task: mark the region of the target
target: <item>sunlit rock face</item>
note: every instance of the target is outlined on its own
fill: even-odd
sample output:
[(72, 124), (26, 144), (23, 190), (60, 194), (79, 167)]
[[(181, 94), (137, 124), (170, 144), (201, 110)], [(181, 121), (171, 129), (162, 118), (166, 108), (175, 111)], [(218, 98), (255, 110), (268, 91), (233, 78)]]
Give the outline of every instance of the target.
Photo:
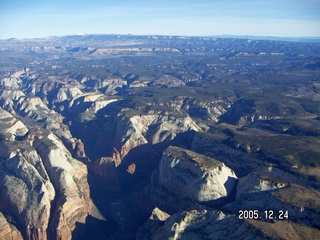
[[(320, 239), (320, 161), (320, 121), (319, 40), (301, 39), (295, 42), (271, 40), (160, 36), (104, 35), (83, 35), (37, 39), (12, 39), (0, 40), (1, 67), (0, 72), (0, 239), (193, 239)], [(240, 210), (259, 210), (260, 219), (238, 219)], [(266, 210), (273, 210), (275, 219), (264, 219)], [(290, 218), (280, 220), (279, 210), (287, 211)]]
[(17, 119), (11, 114), (0, 107), (0, 125), (1, 127), (0, 132), (1, 136), (0, 138), (4, 140), (10, 140), (14, 141), (17, 136), (24, 136), (28, 131), (27, 127), (19, 120)]
[(169, 147), (164, 153), (160, 162), (159, 169), (159, 185), (165, 188), (171, 193), (176, 195), (181, 198), (185, 198), (201, 202), (209, 201), (224, 197), (229, 195), (233, 189), (235, 185), (237, 177), (232, 170), (224, 165), (223, 163), (208, 157), (183, 149), (176, 147)]
[(62, 237), (67, 239), (71, 239), (71, 234), (75, 227), (76, 222), (84, 222), (92, 207), (92, 202), (89, 196), (89, 186), (87, 180), (87, 174), (88, 174), (86, 165), (72, 158), (70, 153), (56, 136), (51, 133), (47, 137), (46, 141), (39, 140), (34, 142), (35, 148), (41, 157), (57, 193), (56, 197), (57, 205), (52, 217), (50, 228), (54, 229), (53, 236)]
[(9, 223), (9, 222), (4, 215), (0, 212), (0, 239), (7, 240), (15, 239), (16, 240), (23, 240), (23, 238), (19, 230), (13, 225)]
[(135, 115), (131, 116), (129, 110), (124, 110), (116, 117), (116, 131), (114, 143), (115, 147), (119, 150), (122, 158), (132, 149), (140, 145), (148, 143), (154, 144), (174, 139), (179, 134), (190, 130), (199, 131), (201, 130), (194, 120), (185, 114), (177, 114), (174, 112), (152, 111), (145, 114)]
[(301, 181), (297, 181), (297, 179), (291, 174), (277, 168), (277, 167), (271, 165), (267, 166), (268, 165), (261, 167), (254, 172), (244, 177), (240, 178), (237, 188), (237, 196), (239, 197), (244, 194), (252, 193), (256, 192), (265, 191), (275, 190), (286, 187), (290, 183), (296, 182), (301, 183)]
[[(19, 139), (2, 139), (0, 146), (0, 210), (4, 215), (0, 215), (0, 219), (1, 229), (0, 233), (1, 239), (18, 239), (21, 235), (26, 239), (45, 239), (49, 238), (56, 239), (71, 239), (76, 222), (84, 222), (91, 210), (92, 206), (87, 179), (87, 167), (79, 161), (73, 158), (70, 153), (63, 144), (54, 134), (47, 130), (29, 130), (25, 136), (20, 135), (28, 129), (23, 125), (13, 131), (12, 125), (5, 125), (6, 121), (11, 120), (8, 118), (1, 120), (1, 127), (8, 126), (5, 133), (14, 133)], [(11, 116), (15, 121), (18, 121)]]

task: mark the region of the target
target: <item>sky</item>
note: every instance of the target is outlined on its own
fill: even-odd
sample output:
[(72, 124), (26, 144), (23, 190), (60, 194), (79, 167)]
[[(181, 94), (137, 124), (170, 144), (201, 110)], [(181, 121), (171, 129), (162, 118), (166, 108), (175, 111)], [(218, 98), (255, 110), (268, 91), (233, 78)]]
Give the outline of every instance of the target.
[(182, 1), (174, 0), (70, 0), (0, 0), (0, 39), (17, 38), (31, 38), (80, 34), (123, 34), (146, 35), (180, 35), (191, 36), (236, 35), (268, 36), (289, 37), (320, 37), (320, 0), (186, 0)]

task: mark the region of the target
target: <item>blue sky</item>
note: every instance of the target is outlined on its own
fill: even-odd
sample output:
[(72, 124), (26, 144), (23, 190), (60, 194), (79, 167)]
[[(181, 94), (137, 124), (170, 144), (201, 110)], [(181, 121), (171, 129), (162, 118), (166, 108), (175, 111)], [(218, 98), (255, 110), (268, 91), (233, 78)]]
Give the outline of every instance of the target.
[(13, 37), (20, 38), (28, 38), (60, 35), (83, 34), (136, 34), (143, 35), (152, 34), (201, 36), (227, 34), (240, 35), (271, 36), (279, 36), (286, 37), (299, 36), (320, 37), (320, 0), (186, 0), (182, 1), (174, 0), (161, 0), (157, 1), (151, 0), (91, 0), (57, 0), (53, 1), (37, 0), (0, 0), (0, 38), (4, 39)]

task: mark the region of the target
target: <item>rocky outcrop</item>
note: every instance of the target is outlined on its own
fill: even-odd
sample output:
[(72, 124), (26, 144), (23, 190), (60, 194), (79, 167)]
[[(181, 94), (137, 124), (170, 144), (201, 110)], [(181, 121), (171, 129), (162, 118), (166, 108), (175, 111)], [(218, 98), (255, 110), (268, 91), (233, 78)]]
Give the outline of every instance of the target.
[(59, 129), (61, 125), (63, 119), (61, 115), (48, 108), (42, 101), (39, 97), (20, 97), (15, 106), (15, 111), (22, 116), (35, 120), (39, 122), (44, 122), (44, 127), (50, 130), (55, 129)]
[(71, 85), (69, 86), (64, 86), (58, 89), (57, 95), (56, 96), (53, 102), (61, 102), (72, 99), (73, 98), (77, 96), (82, 94), (82, 91), (76, 86)]
[(193, 210), (176, 213), (166, 220), (164, 224), (160, 224), (151, 226), (149, 221), (146, 222), (144, 226), (139, 229), (137, 239), (168, 239), (175, 240), (182, 239), (186, 240), (217, 239), (244, 239), (305, 239), (318, 239), (320, 232), (319, 230), (310, 228), (302, 225), (291, 222), (283, 221), (268, 222), (253, 220), (238, 220), (236, 216), (232, 215), (227, 215), (220, 211), (201, 209), (203, 210)]
[(50, 226), (54, 231), (53, 235), (58, 238), (62, 237), (67, 239), (71, 239), (71, 234), (75, 227), (75, 222), (84, 222), (92, 207), (87, 180), (87, 169), (85, 165), (71, 157), (71, 155), (61, 142), (52, 134), (48, 134), (47, 138), (41, 139), (36, 139), (33, 145), (43, 160), (51, 180), (57, 192), (55, 208)]
[(232, 191), (235, 186), (237, 177), (232, 170), (225, 166), (223, 163), (208, 157), (198, 154), (194, 152), (176, 147), (168, 147), (165, 151), (160, 161), (159, 168), (159, 177), (158, 181), (160, 186), (164, 188), (172, 194), (180, 197), (178, 198), (185, 198), (200, 202), (205, 202), (228, 196)]
[(50, 109), (54, 109), (59, 111), (63, 111), (68, 101), (77, 96), (82, 94), (82, 90), (83, 86), (81, 86), (78, 82), (73, 79), (69, 77), (65, 80), (63, 76), (46, 76), (45, 79), (39, 78), (32, 79), (32, 76), (28, 76), (28, 81), (25, 82), (26, 88), (26, 93), (28, 93), (28, 96), (37, 97), (41, 98), (44, 104), (48, 106)]
[(197, 207), (203, 204), (219, 205), (221, 200), (226, 201), (226, 199), (232, 196), (237, 182), (237, 177), (231, 169), (227, 167), (221, 162), (186, 149), (170, 146), (164, 152), (160, 161), (159, 166), (152, 174), (151, 183), (139, 194), (135, 197), (136, 204), (145, 211), (150, 211), (154, 208), (157, 207), (173, 215), (176, 211), (183, 211)]
[(269, 166), (265, 166), (261, 167), (252, 173), (244, 177), (240, 178), (237, 187), (237, 197), (243, 194), (263, 191), (267, 191), (274, 190), (286, 187), (290, 183), (296, 181), (296, 178), (292, 175), (284, 171), (277, 168), (270, 163)]
[(161, 231), (165, 222), (170, 216), (170, 215), (165, 212), (164, 212), (158, 208), (155, 208), (152, 212), (152, 213), (148, 220), (138, 229), (136, 239), (139, 240), (158, 239), (155, 237), (160, 237), (161, 233)]
[(89, 163), (91, 160), (86, 156), (84, 143), (80, 140), (82, 139), (74, 139), (75, 143), (74, 141), (72, 148), (73, 148), (73, 157), (80, 160), (85, 163)]
[(7, 77), (0, 80), (0, 85), (1, 85), (13, 88), (19, 88), (19, 86), (21, 83), (22, 82), (21, 79), (18, 78), (13, 76), (9, 76), (11, 77)]
[(1, 108), (0, 109), (0, 139), (14, 141), (17, 136), (20, 137), (24, 136), (28, 131), (27, 127), (19, 120), (16, 119), (13, 115)]
[(1, 101), (0, 104), (2, 108), (7, 110), (12, 114), (19, 115), (33, 120), (28, 123), (33, 125), (35, 120), (40, 125), (50, 130), (56, 129), (60, 129), (63, 119), (61, 115), (50, 109), (44, 103), (39, 97), (34, 96), (32, 97), (22, 95), (15, 99), (14, 96), (8, 97), (0, 96)]
[(49, 223), (51, 202), (52, 202), (55, 196), (55, 190), (51, 182), (41, 159), (35, 150), (26, 140), (14, 140), (10, 141), (3, 139), (0, 143), (1, 160), (0, 173), (0, 202), (0, 211), (6, 212), (10, 218), (15, 220), (23, 229), (22, 234), (27, 239), (46, 239), (47, 235), (46, 232)]
[[(24, 152), (24, 156), (18, 153), (5, 161), (5, 167), (1, 168), (0, 176), (1, 188), (1, 210), (8, 212), (16, 218), (19, 224), (23, 226), (23, 235), (28, 239), (46, 239), (47, 235), (46, 231), (49, 223), (51, 202), (54, 198), (55, 194), (55, 190), (52, 185), (42, 166), (38, 166), (39, 172), (31, 162), (40, 163), (39, 159), (34, 151), (30, 151), (28, 152)], [(29, 157), (33, 159), (30, 161)]]
[(17, 100), (21, 97), (26, 95), (19, 89), (7, 87), (2, 87), (4, 88), (0, 89), (0, 98), (7, 99)]
[(118, 99), (109, 99), (104, 96), (105, 97), (102, 97), (96, 100), (91, 107), (91, 109), (92, 109), (94, 113), (96, 113), (101, 109), (105, 107), (111, 103), (114, 102), (118, 101)]
[(75, 114), (80, 116), (81, 121), (89, 121), (95, 118), (96, 115), (98, 111), (104, 108), (108, 105), (119, 100), (121, 98), (116, 97), (112, 97), (104, 95), (99, 92), (92, 92), (90, 93), (84, 93), (73, 98), (68, 102), (68, 106), (65, 110), (67, 116), (73, 116)]
[[(253, 173), (240, 179), (237, 188), (237, 195), (235, 201), (222, 207), (222, 210), (229, 213), (234, 213), (234, 215), (228, 215), (221, 211), (211, 210), (209, 206), (197, 205), (191, 201), (187, 202), (188, 183), (195, 185), (190, 179), (179, 185), (173, 190), (168, 190), (168, 186), (174, 185), (174, 179), (160, 186), (154, 178), (161, 175), (161, 167), (159, 165), (159, 173), (154, 174), (152, 195), (159, 200), (154, 203), (173, 213), (168, 219), (168, 214), (163, 220), (156, 217), (150, 217), (145, 223), (137, 232), (137, 239), (224, 239), (227, 235), (229, 239), (277, 239), (281, 238), (286, 239), (302, 239), (306, 237), (312, 239), (317, 239), (320, 235), (320, 231), (316, 229), (319, 225), (319, 192), (315, 189), (307, 188), (293, 183), (304, 183), (289, 173), (282, 170), (271, 164), (269, 164), (258, 169)], [(178, 167), (181, 160), (190, 158), (190, 151), (188, 158), (186, 153), (176, 148), (171, 147), (164, 152), (165, 158), (175, 155), (177, 159), (168, 160), (167, 168), (171, 168)], [(253, 210), (254, 209), (259, 211), (260, 219), (246, 219), (242, 220), (238, 219), (240, 210), (247, 210)], [(179, 181), (183, 180), (181, 174), (193, 173), (189, 164), (188, 168), (182, 168), (181, 171), (176, 171), (174, 175)], [(265, 216), (265, 210), (272, 210), (272, 220), (266, 221)], [(285, 218), (278, 220), (281, 212), (287, 214), (289, 221)], [(171, 196), (175, 194), (175, 201)]]
[(162, 221), (163, 222), (167, 220), (170, 216), (168, 213), (164, 212), (158, 208), (155, 208), (152, 212), (152, 213), (149, 219), (152, 220), (158, 221)]
[(179, 114), (178, 109), (177, 112), (172, 114), (164, 112), (159, 111), (159, 112), (152, 111), (146, 114), (136, 115), (131, 115), (130, 110), (124, 110), (118, 115), (117, 120), (116, 133), (114, 146), (117, 148), (120, 153), (122, 158), (132, 149), (137, 146), (148, 143), (154, 144), (165, 141), (174, 139), (177, 135), (177, 134), (185, 132), (189, 130), (199, 131), (201, 130), (194, 120), (190, 118), (187, 114)]
[(201, 119), (201, 120), (218, 122), (220, 116), (227, 112), (227, 110), (230, 106), (231, 102), (231, 100), (214, 99), (204, 99), (200, 100), (196, 98), (185, 98), (181, 107), (184, 110), (192, 117), (197, 119)]
[(5, 139), (9, 139), (14, 140), (16, 135), (17, 136), (23, 137), (27, 132), (26, 126), (19, 120), (14, 120), (13, 116), (19, 116), (25, 119), (26, 124), (32, 128), (36, 125), (40, 126), (46, 129), (53, 131), (64, 143), (67, 147), (69, 151), (74, 151), (76, 144), (78, 140), (73, 138), (67, 126), (63, 124), (63, 117), (58, 113), (53, 110), (49, 109), (40, 98), (35, 96), (31, 97), (22, 96), (18, 100), (14, 101), (10, 99), (1, 99), (2, 104), (1, 105), (6, 108), (7, 112), (2, 108), (0, 108), (2, 123), (6, 125), (3, 128), (2, 134)]
[(110, 79), (106, 79), (100, 82), (99, 83), (97, 87), (98, 88), (102, 88), (106, 95), (114, 95), (119, 92), (117, 91), (124, 89), (126, 86), (127, 88), (127, 81), (123, 79), (119, 78), (108, 78)]
[(163, 75), (163, 76), (153, 82), (153, 84), (158, 85), (163, 85), (169, 87), (173, 87), (185, 85), (185, 83), (180, 79), (170, 75)]
[[(38, 130), (29, 133), (27, 138), (13, 141), (2, 141), (0, 144), (1, 160), (0, 171), (0, 211), (5, 213), (13, 220), (13, 225), (17, 224), (21, 230), (22, 235), (26, 239), (46, 239), (49, 237), (53, 239), (71, 239), (72, 233), (76, 226), (76, 222), (80, 222), (84, 223), (86, 218), (91, 211), (92, 203), (89, 192), (89, 187), (87, 181), (87, 169), (84, 164), (72, 158), (70, 153), (56, 136), (47, 130)], [(17, 233), (12, 226), (11, 238)]]

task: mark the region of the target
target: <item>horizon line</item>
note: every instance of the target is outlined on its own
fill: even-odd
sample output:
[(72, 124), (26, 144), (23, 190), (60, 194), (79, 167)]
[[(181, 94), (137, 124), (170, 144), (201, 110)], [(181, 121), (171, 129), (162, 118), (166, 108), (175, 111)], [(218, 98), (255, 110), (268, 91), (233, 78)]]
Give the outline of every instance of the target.
[(55, 35), (36, 37), (26, 37), (20, 38), (18, 37), (0, 38), (0, 40), (28, 40), (45, 39), (57, 37), (57, 38), (61, 37), (82, 36), (92, 36), (96, 35), (113, 36), (136, 36), (141, 37), (145, 36), (148, 37), (152, 36), (171, 37), (177, 37), (204, 38), (213, 37), (213, 38), (217, 37), (226, 38), (252, 38), (261, 39), (265, 38), (284, 39), (312, 39), (314, 40), (319, 39), (320, 41), (320, 36), (279, 36), (265, 35), (261, 35), (239, 34), (241, 35), (235, 34), (225, 34), (203, 35), (195, 35), (173, 34), (141, 34), (121, 33), (73, 33), (75, 34)]

